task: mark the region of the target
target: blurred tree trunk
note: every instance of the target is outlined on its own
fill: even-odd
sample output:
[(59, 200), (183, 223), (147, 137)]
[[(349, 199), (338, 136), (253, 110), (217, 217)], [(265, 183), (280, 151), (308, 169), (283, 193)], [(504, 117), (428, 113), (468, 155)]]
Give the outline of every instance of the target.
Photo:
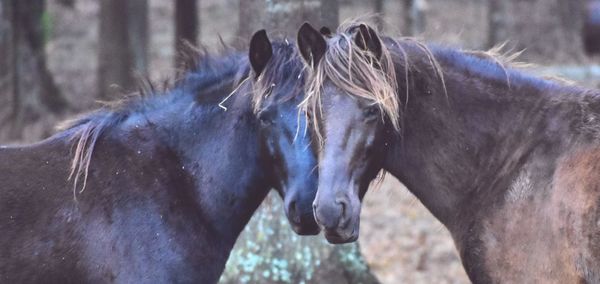
[(600, 54), (600, 0), (589, 0), (586, 5), (583, 32), (583, 42), (585, 50), (587, 54)]
[(131, 71), (133, 65), (132, 55), (132, 51), (129, 46), (129, 42), (127, 13), (128, 7), (127, 1), (119, 0), (102, 0), (100, 3), (100, 20), (99, 43), (98, 76), (98, 98), (106, 100), (117, 97), (118, 93), (111, 86), (116, 85), (122, 88), (130, 90), (133, 86), (133, 77)]
[[(98, 71), (98, 97), (103, 100), (118, 98), (123, 91), (131, 91), (135, 86), (135, 74), (146, 74), (148, 67), (148, 57), (147, 53), (148, 37), (148, 7), (147, 0), (101, 0), (100, 5), (100, 17)], [(120, 90), (112, 87), (118, 86)]]
[(302, 23), (307, 22), (311, 23), (316, 28), (318, 29), (325, 23), (321, 17), (321, 13), (323, 9), (323, 5), (322, 0), (269, 0), (266, 7), (267, 11), (265, 26), (268, 31), (278, 31), (283, 33), (287, 37), (295, 39), (298, 29)]
[(265, 28), (262, 23), (266, 14), (266, 0), (239, 0), (238, 14), (239, 20), (239, 24), (237, 34), (241, 43), (243, 43), (243, 45), (247, 45), (253, 33), (260, 29)]
[[(46, 63), (45, 42), (48, 35), (48, 22), (43, 19), (47, 17), (44, 0), (1, 0), (0, 5), (1, 24), (0, 31), (0, 58), (0, 79), (2, 102), (0, 113), (2, 119), (0, 126), (4, 131), (0, 135), (2, 139), (13, 140), (23, 140), (23, 128), (38, 121), (49, 114), (62, 114), (68, 107), (68, 103), (61, 94), (55, 83)], [(30, 140), (37, 139), (50, 134), (50, 130), (46, 129), (35, 134)]]
[(284, 36), (292, 39), (296, 39), (296, 32), (302, 23), (308, 22), (318, 29), (322, 26), (326, 26), (333, 30), (335, 30), (339, 24), (339, 0), (239, 0), (239, 22), (238, 35), (241, 41), (247, 43), (251, 35), (258, 30), (263, 28), (267, 30), (272, 38)]
[(379, 31), (383, 31), (384, 25), (384, 7), (385, 1), (383, 0), (374, 0), (373, 2), (374, 6), (374, 10), (376, 14), (376, 24), (377, 28)]
[(361, 283), (366, 284), (379, 283), (362, 257), (358, 243), (339, 245), (328, 244), (322, 235), (314, 236), (298, 236), (292, 231), (285, 216), (281, 200), (273, 190), (255, 214), (238, 240), (228, 260), (225, 271), (221, 277), (219, 283), (332, 283), (340, 284), (349, 283)]
[(127, 0), (128, 4), (128, 23), (129, 43), (132, 50), (133, 62), (133, 70), (139, 74), (144, 76), (147, 75), (149, 65), (148, 60), (149, 28), (148, 29), (149, 21), (149, 8), (147, 0)]
[(580, 62), (585, 58), (583, 53), (582, 32), (586, 0), (531, 0), (527, 1), (519, 0), (507, 0), (501, 1), (505, 11), (500, 10), (496, 17), (506, 19), (506, 32), (503, 39), (499, 36), (490, 45), (509, 40), (509, 46), (517, 50), (525, 50), (522, 59), (539, 63), (553, 63)]
[(65, 7), (70, 8), (74, 8), (75, 6), (75, 0), (57, 0), (57, 2)]
[(488, 0), (488, 40), (487, 44), (488, 48), (491, 48), (498, 44), (500, 44), (507, 40), (508, 37), (506, 12), (506, 8), (507, 0)]
[(12, 3), (6, 0), (2, 0), (0, 3), (0, 130), (5, 130), (9, 122), (11, 122), (12, 106), (13, 95), (15, 91), (13, 89), (15, 85), (14, 70), (16, 57), (13, 50), (15, 43), (13, 40), (12, 9)]
[(198, 17), (197, 0), (175, 0), (175, 48), (176, 52), (175, 61), (175, 66), (178, 67), (183, 66), (186, 56), (182, 53), (185, 49), (181, 44), (189, 43), (195, 46), (198, 42), (199, 21)]
[(426, 27), (426, 23), (425, 12), (427, 8), (427, 4), (426, 0), (403, 0), (404, 6), (404, 10), (405, 28), (404, 35), (409, 36), (416, 36), (424, 32)]
[(334, 31), (336, 30), (339, 24), (339, 0), (322, 0), (321, 15), (322, 21), (322, 25), (327, 27)]
[[(379, 283), (377, 279), (370, 271), (360, 252), (358, 243), (337, 246), (328, 244), (323, 236), (304, 237), (296, 235), (291, 229), (285, 216), (281, 201), (276, 193), (271, 192), (254, 216), (236, 243), (220, 281), (222, 283)], [(249, 37), (261, 23), (255, 22), (264, 19), (264, 26), (270, 33), (271, 39), (281, 38), (275, 31), (282, 32), (289, 38), (295, 39), (297, 30), (302, 23), (307, 21), (319, 28), (325, 20), (321, 18), (322, 2), (315, 0), (274, 0), (246, 1), (240, 0), (240, 35)], [(266, 16), (259, 16), (261, 7), (265, 7)], [(335, 16), (328, 16), (332, 24)], [(241, 35), (247, 31), (251, 27), (249, 34)]]

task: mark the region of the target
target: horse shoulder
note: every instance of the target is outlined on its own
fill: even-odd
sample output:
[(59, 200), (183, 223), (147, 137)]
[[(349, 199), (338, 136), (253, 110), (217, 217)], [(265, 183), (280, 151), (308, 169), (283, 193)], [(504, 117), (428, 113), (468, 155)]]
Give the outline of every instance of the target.
[(567, 154), (558, 164), (554, 178), (554, 189), (552, 201), (557, 217), (555, 221), (567, 237), (569, 249), (573, 256), (572, 260), (581, 276), (591, 283), (600, 283), (600, 147), (582, 147)]

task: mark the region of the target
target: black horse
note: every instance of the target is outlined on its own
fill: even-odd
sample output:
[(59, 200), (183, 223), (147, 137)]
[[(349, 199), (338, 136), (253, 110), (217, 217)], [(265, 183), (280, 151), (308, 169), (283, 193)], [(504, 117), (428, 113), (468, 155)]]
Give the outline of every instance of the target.
[(373, 29), (361, 23), (350, 23), (326, 39), (307, 24), (300, 29), (298, 44), (303, 56), (312, 68), (304, 105), (312, 114), (316, 137), (322, 137), (319, 164), (319, 187), (315, 203), (315, 216), (331, 242), (348, 242), (356, 239), (359, 231), (360, 201), (376, 173), (383, 169), (397, 177), (451, 232), (469, 277), (474, 283), (600, 283), (600, 96), (598, 92), (533, 77), (510, 67), (510, 58), (487, 52), (470, 52), (426, 45), (411, 39), (380, 38)]
[[(270, 94), (256, 109), (252, 94), (257, 77), (267, 83), (272, 69), (277, 68), (295, 82), (302, 72), (302, 64), (287, 64), (279, 58), (287, 59), (294, 48), (285, 43), (271, 44), (263, 31), (256, 34), (251, 41), (249, 61), (242, 53), (233, 52), (224, 56), (203, 55), (196, 69), (188, 72), (175, 88), (163, 95), (150, 95), (95, 112), (76, 121), (67, 129), (42, 142), (28, 146), (0, 148), (0, 283), (213, 283), (218, 280), (237, 237), (270, 189), (275, 188), (284, 199), (286, 211), (293, 228), (300, 234), (318, 234), (311, 207), (316, 191), (316, 160), (307, 135), (289, 135), (299, 130), (304, 133), (305, 119), (297, 120), (297, 104), (302, 95), (294, 85), (301, 83), (280, 84), (268, 90)], [(66, 179), (72, 174), (76, 187)]]

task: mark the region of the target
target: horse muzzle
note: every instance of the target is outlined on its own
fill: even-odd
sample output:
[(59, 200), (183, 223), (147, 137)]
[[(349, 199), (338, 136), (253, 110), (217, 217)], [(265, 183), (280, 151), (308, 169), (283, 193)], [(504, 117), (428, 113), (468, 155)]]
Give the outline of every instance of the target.
[(353, 242), (357, 240), (359, 234), (360, 210), (360, 203), (352, 202), (350, 198), (345, 198), (336, 198), (330, 202), (323, 202), (323, 200), (316, 200), (313, 204), (313, 209), (316, 222), (324, 232), (326, 238), (330, 243), (337, 244)]

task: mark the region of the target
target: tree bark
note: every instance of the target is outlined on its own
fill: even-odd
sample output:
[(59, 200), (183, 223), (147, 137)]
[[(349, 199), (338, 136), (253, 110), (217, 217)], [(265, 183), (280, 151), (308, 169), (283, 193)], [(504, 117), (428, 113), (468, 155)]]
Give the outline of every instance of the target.
[(405, 29), (404, 34), (408, 36), (415, 36), (420, 34), (424, 32), (426, 27), (425, 11), (428, 3), (424, 0), (404, 0), (404, 9)]
[(333, 30), (335, 30), (339, 24), (339, 0), (239, 0), (239, 21), (238, 36), (242, 42), (247, 43), (251, 35), (259, 29), (266, 29), (271, 37), (284, 37), (295, 39), (297, 30), (303, 22), (308, 22), (318, 29), (322, 26), (326, 26)]
[(268, 31), (277, 31), (282, 33), (286, 37), (295, 39), (297, 31), (301, 24), (305, 22), (309, 22), (317, 29), (321, 27), (324, 23), (321, 17), (322, 5), (322, 0), (269, 0), (266, 8), (267, 12), (265, 25)]
[(278, 195), (272, 192), (257, 211), (236, 243), (227, 263), (225, 271), (221, 277), (219, 283), (334, 283), (338, 284), (351, 283), (362, 283), (366, 284), (379, 283), (362, 257), (358, 243), (342, 245), (334, 245), (328, 244), (322, 235), (314, 236), (298, 236), (291, 229), (285, 216), (281, 201)]
[(507, 26), (506, 9), (507, 0), (489, 0), (488, 3), (488, 38), (487, 45), (489, 49), (507, 40), (508, 36)]
[(262, 22), (266, 14), (266, 0), (239, 0), (238, 14), (239, 18), (239, 24), (237, 33), (239, 40), (243, 45), (247, 45), (253, 33), (260, 29), (266, 28), (265, 27)]
[(327, 27), (334, 31), (336, 30), (339, 24), (339, 0), (322, 0), (321, 15), (322, 20), (322, 24)]
[[(45, 0), (3, 0), (0, 4), (2, 32), (1, 38), (0, 61), (0, 84), (2, 88), (1, 94), (4, 102), (3, 107), (8, 107), (10, 111), (0, 111), (3, 115), (0, 125), (5, 131), (0, 134), (1, 138), (13, 141), (23, 139), (23, 130), (26, 126), (36, 122), (48, 114), (60, 114), (67, 110), (68, 104), (58, 89), (46, 65), (45, 45), (46, 35), (42, 18), (45, 12)], [(34, 135), (38, 138), (48, 135), (48, 131)]]
[(383, 22), (384, 16), (384, 7), (385, 1), (383, 0), (374, 0), (373, 2), (374, 6), (374, 10), (376, 14), (376, 25), (379, 31), (383, 31), (384, 25), (384, 20)]
[(497, 38), (493, 45), (509, 39), (509, 46), (516, 50), (524, 50), (521, 60), (532, 61), (539, 64), (580, 62), (584, 60), (582, 35), (585, 4), (586, 0), (531, 0), (527, 1), (519, 0), (499, 1), (506, 6), (505, 11), (499, 18), (506, 18), (506, 38)]
[(129, 45), (131, 49), (132, 61), (133, 66), (132, 67), (135, 73), (145, 76), (148, 72), (148, 50), (149, 40), (148, 35), (149, 13), (148, 0), (127, 0), (128, 6), (128, 23)]
[(118, 97), (121, 93), (114, 89), (115, 85), (126, 90), (133, 88), (133, 78), (131, 70), (133, 65), (132, 52), (129, 46), (128, 19), (128, 6), (127, 1), (117, 0), (102, 0), (100, 3), (100, 17), (98, 75), (98, 98), (105, 100)]
[[(358, 243), (343, 245), (329, 245), (323, 236), (302, 237), (295, 234), (290, 227), (284, 213), (281, 200), (273, 191), (255, 214), (238, 240), (231, 254), (224, 273), (221, 278), (220, 283), (379, 283), (362, 257)], [(282, 38), (275, 31), (283, 32), (289, 38), (295, 38), (297, 30), (303, 22), (308, 21), (318, 28), (324, 23), (320, 11), (325, 9), (320, 0), (273, 0), (249, 1), (241, 0), (240, 5), (240, 31), (245, 33), (249, 25), (261, 26), (254, 21), (265, 18), (264, 26), (269, 31), (271, 39)], [(260, 13), (253, 12), (266, 4), (266, 16), (262, 17)], [(331, 12), (328, 17), (331, 25), (334, 19)]]
[(13, 14), (12, 11), (12, 2), (8, 1), (0, 1), (0, 129), (5, 129), (8, 124), (12, 119), (11, 115), (13, 108), (13, 97), (15, 92), (14, 87), (16, 86), (15, 81), (15, 74), (14, 70), (16, 58), (14, 50), (15, 44), (13, 40), (14, 27), (12, 21)]
[(199, 22), (197, 6), (197, 0), (176, 0), (175, 5), (175, 48), (176, 52), (175, 61), (175, 66), (178, 67), (185, 65), (186, 56), (181, 53), (185, 51), (185, 49), (182, 44), (189, 43), (193, 45), (198, 45), (198, 40)]

